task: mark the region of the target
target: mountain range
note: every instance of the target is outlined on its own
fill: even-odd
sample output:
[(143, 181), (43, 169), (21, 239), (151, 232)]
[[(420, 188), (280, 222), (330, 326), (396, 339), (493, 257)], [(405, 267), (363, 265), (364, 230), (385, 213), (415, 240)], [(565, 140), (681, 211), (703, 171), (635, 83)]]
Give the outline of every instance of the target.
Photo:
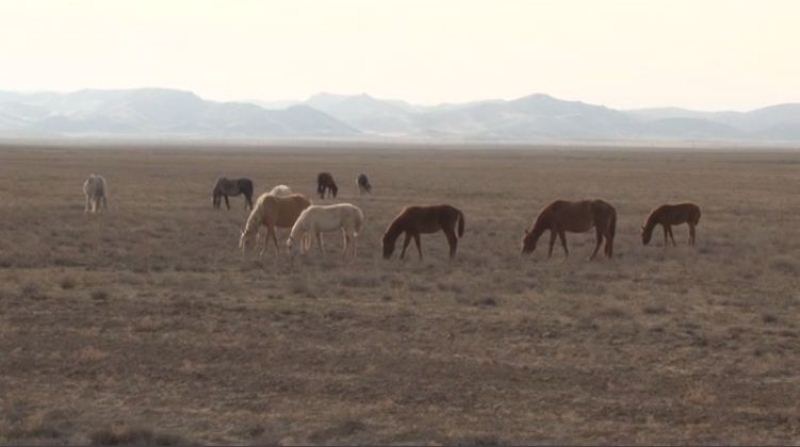
[(24, 93), (0, 91), (0, 137), (75, 136), (259, 138), (400, 138), (491, 141), (618, 140), (691, 140), (759, 142), (800, 141), (800, 103), (787, 103), (745, 112), (706, 112), (675, 108), (617, 110), (598, 105), (562, 100), (543, 94), (535, 94), (512, 100), (491, 100), (431, 106), (421, 106), (397, 100), (378, 99), (368, 95), (351, 95), (317, 94), (304, 101), (263, 102), (259, 101), (221, 102), (205, 100), (190, 92), (167, 89), (148, 88), (121, 90), (83, 90), (70, 93)]

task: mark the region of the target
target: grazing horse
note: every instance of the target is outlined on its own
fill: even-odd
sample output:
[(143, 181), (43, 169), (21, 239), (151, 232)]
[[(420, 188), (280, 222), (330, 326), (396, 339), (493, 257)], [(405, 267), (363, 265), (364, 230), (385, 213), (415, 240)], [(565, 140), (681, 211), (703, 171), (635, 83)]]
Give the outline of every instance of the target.
[[(304, 236), (312, 234), (316, 237), (320, 253), (325, 253), (322, 237), (322, 233), (341, 230), (343, 235), (343, 254), (347, 256), (348, 248), (352, 247), (351, 252), (353, 258), (356, 254), (356, 239), (362, 227), (364, 218), (362, 210), (358, 207), (348, 203), (342, 203), (331, 205), (313, 205), (305, 209), (297, 219), (286, 242), (290, 252), (293, 255), (300, 251), (304, 253), (308, 251), (310, 243), (310, 238)], [(301, 241), (297, 245), (294, 241)]]
[(220, 208), (222, 198), (224, 198), (227, 209), (230, 209), (228, 196), (233, 196), (244, 195), (245, 199), (245, 208), (253, 209), (253, 203), (252, 199), (253, 193), (253, 182), (247, 178), (230, 179), (223, 177), (219, 177), (216, 182), (212, 192), (213, 201), (212, 201), (214, 208)]
[(681, 203), (676, 205), (666, 204), (661, 206), (653, 210), (648, 216), (642, 229), (642, 241), (645, 246), (650, 242), (655, 226), (660, 224), (663, 228), (664, 236), (664, 247), (668, 247), (668, 237), (671, 239), (673, 246), (676, 246), (671, 226), (687, 223), (689, 227), (689, 245), (695, 246), (695, 228), (698, 224), (701, 216), (700, 208), (695, 203)]
[(366, 175), (362, 173), (363, 174), (359, 174), (356, 181), (360, 196), (361, 195), (365, 193), (371, 193), (371, 185)]
[(278, 197), (285, 197), (293, 194), (291, 188), (286, 185), (281, 184), (276, 186), (270, 190), (268, 194)]
[(595, 258), (605, 237), (604, 253), (608, 258), (612, 258), (616, 223), (616, 210), (609, 204), (601, 200), (585, 200), (572, 202), (563, 200), (556, 200), (542, 209), (533, 226), (530, 230), (526, 230), (522, 243), (522, 254), (529, 254), (534, 251), (538, 240), (546, 230), (550, 230), (550, 236), (548, 258), (551, 257), (556, 237), (559, 237), (566, 256), (569, 255), (565, 236), (565, 232), (583, 233), (595, 228), (596, 232), (596, 247), (589, 260)]
[(85, 213), (87, 212), (96, 213), (102, 209), (107, 209), (107, 188), (105, 178), (96, 174), (90, 174), (83, 184), (83, 191), (86, 198), (85, 209)]
[(334, 180), (332, 175), (328, 172), (322, 172), (318, 174), (317, 181), (317, 191), (321, 198), (324, 199), (326, 191), (330, 191), (330, 195), (334, 198), (336, 197), (338, 192), (338, 188)]
[[(304, 196), (300, 194), (294, 194), (284, 197), (277, 197), (266, 193), (259, 197), (247, 220), (240, 237), (239, 247), (245, 254), (250, 240), (257, 232), (259, 227), (263, 225), (268, 229), (265, 238), (271, 236), (277, 251), (280, 251), (276, 235), (276, 228), (291, 228), (303, 210), (310, 206), (310, 201)], [(269, 242), (265, 239), (263, 248), (259, 255), (260, 257), (266, 250)]]
[(455, 257), (459, 238), (463, 237), (465, 222), (463, 213), (458, 209), (449, 205), (437, 205), (433, 206), (412, 206), (404, 208), (389, 226), (383, 236), (382, 242), (384, 259), (390, 259), (394, 250), (396, 241), (401, 233), (405, 233), (405, 239), (400, 257), (402, 260), (412, 237), (414, 239), (419, 255), (419, 260), (423, 258), (420, 242), (420, 234), (428, 234), (443, 231), (447, 238), (450, 250), (450, 260)]

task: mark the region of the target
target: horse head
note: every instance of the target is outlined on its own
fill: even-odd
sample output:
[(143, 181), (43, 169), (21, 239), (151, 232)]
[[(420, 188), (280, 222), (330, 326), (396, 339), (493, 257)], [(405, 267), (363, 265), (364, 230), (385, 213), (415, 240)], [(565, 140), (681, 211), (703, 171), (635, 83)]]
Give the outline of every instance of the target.
[(652, 236), (652, 231), (648, 231), (645, 225), (641, 227), (641, 231), (642, 241), (643, 245), (647, 245), (650, 241)]
[(531, 254), (535, 249), (537, 240), (533, 237), (532, 232), (526, 229), (523, 236), (521, 244), (521, 254), (526, 255)]

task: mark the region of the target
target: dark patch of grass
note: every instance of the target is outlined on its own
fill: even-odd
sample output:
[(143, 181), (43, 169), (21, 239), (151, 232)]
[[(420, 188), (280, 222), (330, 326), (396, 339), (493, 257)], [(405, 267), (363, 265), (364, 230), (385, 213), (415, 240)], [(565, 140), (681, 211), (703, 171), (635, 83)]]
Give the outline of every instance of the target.
[(77, 285), (77, 281), (71, 277), (67, 276), (63, 278), (62, 278), (59, 284), (63, 290), (69, 290), (74, 289)]
[(22, 286), (20, 290), (20, 295), (22, 299), (43, 300), (49, 298), (47, 294), (43, 292), (38, 284), (30, 282)]
[(363, 422), (354, 420), (346, 420), (329, 428), (317, 431), (311, 434), (310, 439), (313, 443), (331, 443), (331, 441), (341, 440), (352, 436), (355, 434), (366, 430), (367, 426)]
[(94, 290), (91, 294), (91, 299), (95, 301), (106, 301), (109, 299), (110, 295), (107, 291), (102, 289), (97, 289), (99, 290)]
[(155, 445), (164, 446), (185, 445), (189, 443), (179, 436), (167, 433), (155, 432), (149, 429), (139, 428), (125, 428), (119, 429), (101, 429), (90, 434), (90, 445)]

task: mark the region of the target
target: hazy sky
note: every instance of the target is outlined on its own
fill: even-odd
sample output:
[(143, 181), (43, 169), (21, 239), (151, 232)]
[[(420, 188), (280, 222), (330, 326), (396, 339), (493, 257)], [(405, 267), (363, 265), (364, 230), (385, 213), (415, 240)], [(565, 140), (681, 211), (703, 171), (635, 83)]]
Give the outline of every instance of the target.
[(244, 1), (92, 0), (68, 1), (0, 0), (0, 90), (74, 90), (82, 88), (120, 88), (156, 86), (186, 89), (212, 99), (302, 99), (316, 92), (361, 93), (428, 104), (491, 98), (513, 98), (536, 92), (623, 108), (668, 105), (705, 109), (747, 109), (780, 102), (800, 102), (800, 0), (676, 0), (626, 1), (592, 0), (485, 0), (285, 0)]

